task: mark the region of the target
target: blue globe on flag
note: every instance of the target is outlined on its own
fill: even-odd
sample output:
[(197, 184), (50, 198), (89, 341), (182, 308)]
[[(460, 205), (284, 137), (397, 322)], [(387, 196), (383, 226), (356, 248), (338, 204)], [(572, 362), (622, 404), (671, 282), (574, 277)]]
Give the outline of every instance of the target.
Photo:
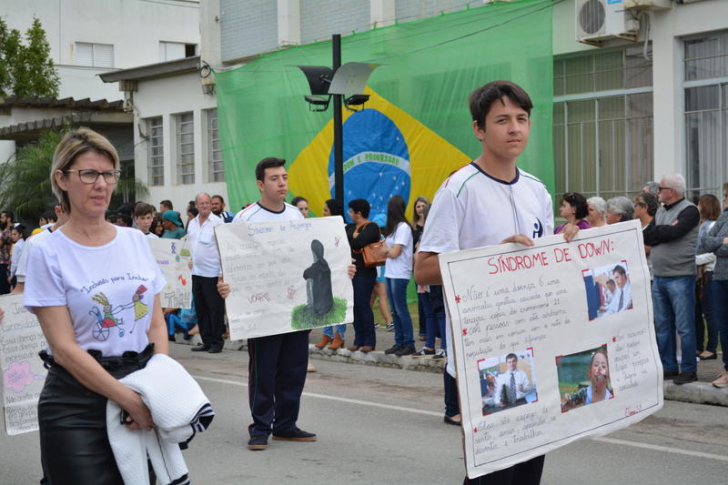
[[(371, 205), (370, 220), (376, 215), (381, 213), (386, 214), (388, 200), (395, 195), (401, 195), (407, 204), (411, 188), (411, 179), (409, 150), (402, 133), (392, 120), (376, 109), (363, 109), (351, 115), (343, 125), (344, 207), (345, 215), (350, 201), (356, 199), (366, 199)], [(333, 198), (335, 192), (334, 163), (333, 145), (330, 152), (328, 169), (330, 193)]]

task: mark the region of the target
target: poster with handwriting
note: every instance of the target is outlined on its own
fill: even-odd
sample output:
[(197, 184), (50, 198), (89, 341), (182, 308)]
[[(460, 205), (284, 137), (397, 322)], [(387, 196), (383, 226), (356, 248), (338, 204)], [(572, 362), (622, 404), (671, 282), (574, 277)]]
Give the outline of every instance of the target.
[(6, 313), (0, 325), (0, 357), (2, 364), (2, 390), (6, 433), (10, 436), (38, 430), (37, 408), (38, 400), (47, 372), (37, 354), (47, 346), (37, 318), (23, 307), (23, 294), (18, 295), (5, 295), (0, 298), (0, 307)]
[(662, 369), (655, 338), (650, 283), (639, 220), (581, 231), (570, 244), (560, 235), (535, 240), (535, 247), (507, 244), (440, 255), (439, 259), (453, 335), (453, 345), (462, 413), (467, 474), (473, 478), (515, 465), (584, 437), (604, 435), (638, 422), (663, 407)]
[(224, 279), (232, 288), (226, 300), (226, 310), (229, 322), (231, 339), (253, 338), (349, 322), (353, 321), (353, 291), (347, 268), (351, 263), (351, 253), (342, 218), (337, 216), (281, 222), (260, 222), (224, 224), (215, 228)]
[(191, 256), (189, 251), (185, 246), (186, 240), (166, 239), (148, 239), (152, 252), (165, 278), (167, 284), (160, 294), (162, 308), (190, 308), (192, 303), (192, 290), (191, 271), (189, 267)]

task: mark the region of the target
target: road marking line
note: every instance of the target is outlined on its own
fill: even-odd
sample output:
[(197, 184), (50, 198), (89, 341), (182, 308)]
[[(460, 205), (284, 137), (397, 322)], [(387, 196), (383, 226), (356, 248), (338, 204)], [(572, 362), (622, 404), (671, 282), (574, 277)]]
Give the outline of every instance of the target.
[(660, 451), (691, 456), (728, 462), (728, 457), (719, 455), (695, 451), (680, 449), (645, 443), (633, 442), (610, 438), (601, 437), (599, 438), (595, 438), (594, 441), (602, 442), (611, 444), (628, 446), (656, 451)]
[[(392, 410), (408, 412), (416, 414), (439, 417), (443, 416), (443, 413), (434, 412), (430, 411), (415, 409), (399, 406), (376, 403), (353, 399), (330, 396), (307, 392), (303, 392), (304, 396), (341, 402)], [(234, 385), (242, 387), (249, 387), (246, 383), (222, 379), (199, 376), (193, 376), (195, 379)]]
[[(612, 438), (601, 437), (592, 439), (594, 441), (612, 444), (665, 452), (721, 461), (728, 462), (728, 457), (719, 455), (650, 444), (646, 443), (633, 442)], [(304, 396), (341, 402), (385, 409), (407, 412), (417, 414), (439, 417), (444, 414), (435, 412), (370, 402), (366, 401), (330, 396), (313, 393), (303, 392)], [(249, 386), (245, 383), (223, 379), (199, 376), (192, 376), (196, 379), (244, 387)]]

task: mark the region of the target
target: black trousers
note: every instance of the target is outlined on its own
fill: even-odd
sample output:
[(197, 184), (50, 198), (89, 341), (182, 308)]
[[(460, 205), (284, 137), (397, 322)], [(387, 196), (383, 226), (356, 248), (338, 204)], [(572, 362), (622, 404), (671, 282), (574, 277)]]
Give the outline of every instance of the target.
[(300, 400), (307, 374), (308, 352), (308, 339), (310, 330), (277, 335), (248, 339), (249, 357), (249, 403), (254, 423), (249, 426), (250, 436), (256, 435), (285, 434), (295, 429), (300, 407)]
[(524, 462), (517, 464), (509, 468), (473, 479), (466, 478), (463, 485), (538, 485), (540, 484), (545, 458), (545, 454)]
[(9, 264), (0, 264), (0, 295), (8, 294), (11, 290), (10, 284), (7, 280), (9, 272), (10, 266)]
[[(106, 421), (107, 398), (86, 388), (62, 367), (58, 365), (46, 354), (43, 358), (49, 368), (44, 387), (40, 395), (38, 413), (40, 432), (41, 460), (46, 478), (51, 485), (78, 485), (83, 484), (106, 485), (124, 485), (108, 439)], [(153, 345), (150, 344), (142, 353), (126, 352), (122, 357), (101, 357), (99, 352), (89, 351), (113, 377), (119, 379), (144, 367), (153, 354)]]
[(205, 277), (192, 275), (192, 292), (195, 304), (195, 308), (201, 337), (203, 344), (206, 348), (217, 348), (222, 349), (224, 345), (223, 335), (225, 331), (224, 320), (224, 300), (219, 294), (217, 290), (218, 277)]

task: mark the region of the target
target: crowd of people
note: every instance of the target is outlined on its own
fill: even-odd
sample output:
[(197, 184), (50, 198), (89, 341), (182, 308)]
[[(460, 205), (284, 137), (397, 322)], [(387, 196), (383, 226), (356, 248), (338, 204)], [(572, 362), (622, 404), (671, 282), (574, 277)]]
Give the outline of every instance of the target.
[[(178, 327), (190, 334), (192, 320), (196, 320), (202, 342), (191, 351), (220, 353), (225, 343), (224, 300), (231, 296), (230, 285), (223, 280), (213, 229), (222, 223), (292, 221), (312, 215), (306, 199), (299, 196), (287, 204), (288, 178), (283, 158), (264, 158), (254, 169), (260, 199), (232, 215), (222, 196), (199, 193), (186, 209), (187, 224), (167, 199), (156, 208), (148, 203), (124, 204), (112, 213), (108, 206), (120, 173), (118, 155), (107, 139), (83, 127), (67, 134), (56, 150), (51, 171), (52, 188), (60, 204), (43, 216), (39, 233), (25, 241), (26, 228), (16, 222), (12, 211), (0, 212), (0, 293), (25, 292), (25, 306), (37, 315), (49, 346), (45, 360), (51, 370), (39, 402), (42, 468), (52, 484), (122, 483), (106, 431), (105, 405), (108, 399), (124, 408), (123, 423), (131, 429), (152, 429), (154, 423), (148, 406), (119, 378), (145, 367), (154, 353), (167, 354), (170, 337)], [(349, 352), (374, 352), (377, 344), (373, 308), (377, 298), (386, 329), (393, 331), (395, 344), (383, 352), (388, 355), (448, 359), (444, 372), (445, 423), (461, 425), (454, 363), (446, 348), (450, 322), (444, 306), (438, 254), (505, 243), (533, 246), (533, 239), (559, 233), (570, 242), (579, 231), (638, 218), (641, 222), (650, 269), (657, 341), (665, 377), (680, 385), (696, 380), (697, 360), (717, 359), (717, 343), (728, 347), (728, 311), (722, 303), (728, 295), (728, 215), (713, 196), (702, 196), (696, 205), (685, 199), (685, 179), (676, 174), (648, 184), (635, 198), (617, 197), (606, 200), (570, 192), (560, 197), (559, 214), (565, 222), (554, 229), (552, 198), (540, 181), (515, 165), (527, 144), (533, 106), (527, 93), (514, 83), (497, 80), (474, 91), (469, 99), (473, 131), (483, 150), (475, 160), (452, 174), (440, 187), (432, 204), (422, 196), (415, 200), (411, 221), (406, 214), (406, 202), (397, 194), (388, 201), (386, 214), (371, 215), (371, 204), (363, 198), (349, 201), (345, 222), (353, 263), (349, 270), (353, 288), (354, 333)], [(307, 371), (309, 330), (249, 339), (249, 401), (253, 423), (249, 427), (248, 449), (267, 450), (269, 439), (299, 442), (316, 441), (317, 435), (298, 428), (298, 414)], [(144, 238), (185, 238), (191, 256), (193, 316), (161, 307), (159, 295), (164, 281)], [(541, 456), (465, 483), (539, 484), (545, 457)], [(628, 271), (617, 265), (604, 291), (605, 307), (627, 305)], [(347, 338), (347, 325), (328, 326), (316, 348), (343, 349)], [(517, 358), (509, 358), (510, 381), (500, 389), (516, 389), (509, 398), (515, 403), (528, 386), (516, 384)], [(408, 286), (414, 277), (420, 326), (416, 338), (408, 303)], [(331, 198), (320, 210), (323, 216), (344, 216), (344, 208)], [(718, 388), (728, 387), (728, 356), (723, 352), (725, 370), (712, 384)], [(603, 377), (593, 377), (597, 397), (604, 398)], [(119, 274), (134, 274), (122, 283), (109, 285)], [(728, 183), (723, 206), (728, 208)], [(425, 343), (417, 350), (416, 339)]]
[[(719, 199), (711, 194), (702, 195), (693, 203), (686, 199), (686, 181), (680, 173), (663, 177), (659, 182), (648, 182), (632, 200), (626, 197), (616, 197), (606, 200), (596, 196), (587, 199), (576, 193), (563, 194), (560, 216), (584, 229), (638, 219), (643, 231), (645, 250), (650, 275), (657, 341), (665, 378), (679, 385), (697, 380), (697, 361), (717, 359), (718, 341), (724, 350), (728, 344), (728, 313), (723, 304), (728, 283), (728, 228), (725, 223), (728, 216), (728, 183), (723, 186), (724, 199), (722, 208)], [(607, 283), (603, 296), (605, 313), (617, 311), (618, 303), (624, 292), (618, 283), (629, 279), (622, 267)], [(723, 352), (724, 371), (711, 383), (718, 388), (728, 388), (728, 356)]]

